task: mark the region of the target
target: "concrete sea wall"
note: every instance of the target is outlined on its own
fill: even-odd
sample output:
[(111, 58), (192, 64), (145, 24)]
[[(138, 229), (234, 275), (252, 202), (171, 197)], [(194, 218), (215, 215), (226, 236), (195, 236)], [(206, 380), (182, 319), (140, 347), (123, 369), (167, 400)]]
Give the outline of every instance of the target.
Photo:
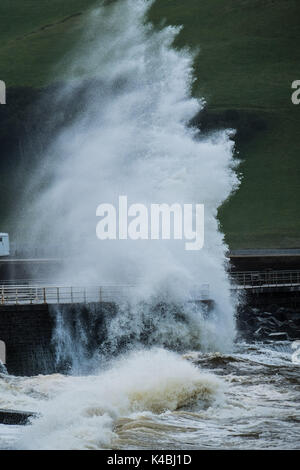
[[(2, 356), (5, 349), (6, 363), (6, 368), (9, 374), (21, 376), (31, 376), (40, 374), (63, 373), (67, 371), (70, 365), (67, 355), (59, 358), (57, 354), (57, 344), (62, 338), (57, 337), (57, 322), (60, 321), (60, 332), (63, 337), (66, 330), (72, 339), (73, 351), (84, 345), (87, 360), (105, 340), (107, 326), (117, 311), (117, 304), (106, 302), (99, 303), (54, 305), (43, 304), (23, 305), (0, 305), (0, 342), (2, 342)], [(237, 323), (241, 333), (245, 333), (249, 340), (264, 339), (300, 339), (300, 290), (269, 289), (266, 293), (262, 288), (242, 296), (244, 297), (238, 310)], [(157, 305), (157, 312), (163, 314), (164, 305)]]
[[(99, 341), (103, 340), (103, 335), (105, 334), (104, 321), (107, 315), (113, 315), (116, 310), (116, 306), (112, 303), (79, 304), (56, 306), (44, 304), (38, 305), (0, 305), (0, 340), (5, 343), (6, 355), (6, 367), (9, 374), (23, 376), (31, 376), (41, 374), (49, 374), (57, 372), (63, 372), (63, 365), (56, 362), (55, 347), (53, 336), (56, 324), (56, 309), (59, 308), (60, 315), (63, 317), (65, 322), (74, 327), (74, 335), (78, 330), (75, 323), (84, 323), (93, 325), (89, 340), (91, 344), (91, 349)], [(93, 322), (90, 320), (93, 316)]]

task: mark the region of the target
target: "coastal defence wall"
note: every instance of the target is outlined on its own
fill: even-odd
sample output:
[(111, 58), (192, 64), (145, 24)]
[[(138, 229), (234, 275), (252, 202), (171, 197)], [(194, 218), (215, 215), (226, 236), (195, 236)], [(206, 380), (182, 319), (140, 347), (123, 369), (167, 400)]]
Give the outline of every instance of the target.
[[(291, 270), (300, 270), (300, 249), (287, 249), (285, 250), (238, 250), (228, 253), (228, 259), (230, 262), (230, 272), (254, 271)], [(58, 259), (41, 257), (30, 258), (14, 257), (0, 257), (0, 281), (6, 281), (29, 280), (40, 280), (55, 279), (57, 274), (63, 270), (66, 262), (62, 259)]]
[(55, 323), (54, 318), (49, 312), (48, 305), (4, 305), (0, 307), (0, 340), (5, 343), (6, 351), (6, 368), (10, 374), (23, 376), (30, 375), (35, 375), (48, 372), (53, 372), (53, 368), (54, 352), (51, 346), (52, 334)]
[(291, 249), (279, 250), (281, 249), (273, 250), (261, 249), (259, 250), (239, 250), (231, 251), (228, 256), (230, 260), (230, 272), (242, 271), (253, 271), (292, 270), (300, 270), (300, 249)]
[(104, 302), (95, 304), (52, 305), (45, 304), (34, 305), (0, 305), (0, 340), (5, 344), (6, 356), (6, 368), (9, 374), (19, 376), (30, 376), (60, 372), (65, 372), (67, 364), (58, 363), (56, 359), (56, 351), (54, 337), (54, 333), (56, 326), (56, 312), (59, 308), (60, 318), (74, 330), (74, 334), (79, 331), (75, 324), (90, 324), (90, 349), (94, 348), (96, 343), (103, 340), (105, 333), (104, 322), (108, 315), (114, 315), (117, 307), (113, 304)]
[[(86, 352), (92, 356), (98, 346), (102, 344), (106, 337), (106, 326), (117, 312), (117, 305), (111, 302), (98, 302), (100, 303), (52, 305), (44, 304), (20, 305), (0, 305), (0, 341), (5, 345), (6, 367), (9, 374), (19, 376), (32, 376), (42, 374), (65, 373), (71, 365), (58, 359), (56, 345), (57, 322), (60, 321), (62, 334), (67, 328), (72, 338), (72, 343), (80, 349), (84, 337)], [(238, 310), (238, 325), (241, 329), (251, 333), (250, 338), (255, 339), (294, 339), (300, 337), (300, 290), (295, 291), (279, 289), (264, 290), (259, 289), (253, 292), (245, 293), (245, 297)], [(263, 316), (267, 317), (268, 323), (272, 319), (273, 325), (265, 325), (266, 320)], [(263, 312), (271, 312), (271, 315)], [(262, 322), (264, 327), (260, 328)]]

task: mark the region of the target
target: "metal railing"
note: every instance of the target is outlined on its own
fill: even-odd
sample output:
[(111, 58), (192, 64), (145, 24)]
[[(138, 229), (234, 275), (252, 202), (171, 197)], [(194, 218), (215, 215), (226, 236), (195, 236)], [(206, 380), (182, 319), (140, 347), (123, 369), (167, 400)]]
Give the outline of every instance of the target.
[[(104, 302), (119, 302), (128, 298), (128, 294), (134, 290), (138, 286), (130, 285), (105, 285), (94, 287), (79, 287), (57, 286), (53, 284), (43, 284), (42, 281), (22, 280), (24, 281), (1, 281), (0, 288), (0, 305), (21, 304), (66, 304), (81, 303)], [(292, 271), (256, 271), (238, 272), (230, 273), (233, 289), (245, 289), (281, 287), (300, 287), (300, 271), (296, 270)], [(193, 298), (199, 300), (205, 300), (209, 299), (209, 284), (201, 285), (193, 294)]]
[[(134, 291), (136, 288), (139, 292), (138, 286), (134, 285), (104, 285), (96, 287), (74, 287), (49, 285), (45, 286), (36, 284), (30, 285), (19, 283), (17, 285), (9, 282), (0, 284), (0, 305), (53, 304), (69, 304), (82, 303), (105, 302), (119, 302), (126, 301), (130, 296), (134, 296)], [(195, 300), (205, 301), (209, 299), (209, 284), (203, 284), (196, 289), (192, 294), (192, 298)]]
[(125, 298), (129, 290), (133, 286), (111, 286), (89, 287), (44, 286), (6, 285), (2, 285), (0, 288), (0, 305), (21, 304), (64, 304), (83, 303), (120, 301)]
[(300, 286), (300, 271), (296, 270), (281, 270), (279, 271), (258, 271), (236, 272), (230, 273), (230, 276), (236, 288), (242, 288), (249, 289), (257, 287), (274, 287), (278, 286), (287, 287)]

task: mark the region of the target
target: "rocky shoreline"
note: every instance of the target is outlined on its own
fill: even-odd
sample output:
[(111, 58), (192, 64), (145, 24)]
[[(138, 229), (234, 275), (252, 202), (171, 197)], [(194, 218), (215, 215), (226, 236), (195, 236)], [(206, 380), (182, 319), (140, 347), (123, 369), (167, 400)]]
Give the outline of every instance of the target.
[(291, 308), (281, 307), (277, 305), (271, 305), (264, 308), (256, 308), (249, 306), (243, 306), (239, 308), (237, 318), (237, 326), (241, 336), (249, 340), (255, 341), (256, 340), (293, 340), (300, 339), (300, 310)]

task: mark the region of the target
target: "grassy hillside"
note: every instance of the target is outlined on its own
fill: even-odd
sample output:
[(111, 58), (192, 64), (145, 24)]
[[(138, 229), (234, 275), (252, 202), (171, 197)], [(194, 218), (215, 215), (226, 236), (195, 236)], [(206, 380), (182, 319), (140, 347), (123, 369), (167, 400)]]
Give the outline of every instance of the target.
[[(300, 143), (300, 106), (291, 104), (291, 83), (300, 77), (300, 1), (294, 0), (157, 0), (150, 13), (150, 20), (159, 25), (164, 20), (170, 24), (182, 24), (184, 27), (177, 41), (178, 46), (186, 45), (199, 50), (195, 65), (196, 82), (194, 88), (194, 94), (207, 98), (207, 111), (195, 119), (203, 129), (228, 126), (237, 128), (237, 148), (241, 162), (240, 170), (244, 176), (240, 189), (220, 210), (220, 221), (231, 248), (272, 247), (300, 247), (300, 167), (299, 163)], [(72, 45), (80, 32), (82, 14), (97, 0), (0, 0), (0, 78), (6, 81), (9, 87), (42, 87), (49, 79), (52, 68)]]
[[(195, 93), (206, 97), (209, 113), (220, 113), (227, 110), (236, 110), (244, 116), (259, 116), (264, 125), (238, 144), (239, 157), (243, 160), (240, 169), (243, 175), (243, 182), (238, 192), (221, 209), (220, 218), (229, 243), (233, 247), (300, 247), (300, 106), (291, 104), (291, 83), (300, 77), (300, 30), (299, 26), (300, 4), (299, 0), (189, 0), (185, 2), (178, 0), (162, 0), (153, 8), (152, 16), (157, 21), (164, 16), (172, 24), (185, 24), (178, 41), (179, 46), (185, 44), (201, 48), (196, 63), (196, 76)], [(230, 125), (239, 126), (239, 120), (227, 119)]]
[(77, 36), (82, 14), (86, 11), (89, 6), (95, 3), (95, 0), (1, 0), (0, 5), (0, 75), (2, 80), (6, 81), (8, 86), (42, 86), (49, 80), (49, 71), (72, 45)]

